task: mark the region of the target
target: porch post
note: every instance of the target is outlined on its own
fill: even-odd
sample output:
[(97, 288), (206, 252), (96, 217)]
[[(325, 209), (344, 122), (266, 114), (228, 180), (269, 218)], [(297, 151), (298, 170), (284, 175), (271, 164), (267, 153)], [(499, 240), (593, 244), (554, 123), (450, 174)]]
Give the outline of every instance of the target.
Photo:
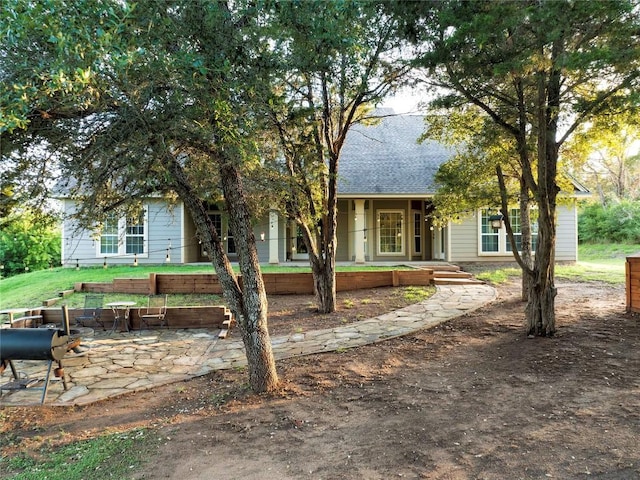
[(354, 237), (355, 247), (355, 263), (365, 263), (365, 207), (365, 199), (354, 199), (355, 207), (355, 233)]
[(278, 257), (280, 239), (278, 234), (279, 228), (278, 213), (274, 210), (270, 210), (269, 215), (269, 264), (279, 264), (279, 255)]

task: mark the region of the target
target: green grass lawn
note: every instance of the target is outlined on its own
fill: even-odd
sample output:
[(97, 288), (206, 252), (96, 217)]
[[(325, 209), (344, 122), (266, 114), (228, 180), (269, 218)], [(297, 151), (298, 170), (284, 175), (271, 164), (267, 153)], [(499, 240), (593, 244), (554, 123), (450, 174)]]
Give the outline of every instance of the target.
[[(146, 278), (151, 273), (213, 273), (213, 268), (209, 265), (192, 266), (172, 265), (160, 266), (113, 266), (106, 269), (98, 267), (76, 269), (72, 268), (58, 268), (27, 273), (0, 280), (0, 309), (30, 307), (39, 307), (44, 300), (57, 297), (58, 292), (73, 289), (75, 283), (86, 282), (110, 282), (115, 278)], [(556, 277), (621, 284), (625, 282), (625, 261), (627, 256), (640, 252), (640, 245), (614, 244), (598, 244), (596, 245), (580, 245), (579, 250), (580, 261), (573, 265), (557, 265), (556, 270)], [(520, 268), (493, 266), (479, 267), (473, 271), (478, 278), (499, 283), (507, 278), (520, 275)], [(170, 295), (170, 305), (183, 305), (218, 304), (222, 301), (217, 295)], [(265, 273), (310, 272), (309, 267), (291, 266), (263, 266), (261, 270)], [(145, 295), (134, 296), (127, 294), (111, 294), (104, 297), (107, 302), (125, 299), (137, 301), (140, 305), (144, 304)], [(340, 266), (337, 271), (378, 270), (387, 270), (392, 267), (354, 266)], [(81, 307), (84, 297), (81, 293), (64, 298), (64, 303), (71, 307)]]
[[(210, 273), (215, 273), (211, 265), (190, 266), (180, 265), (162, 265), (160, 266), (113, 266), (105, 269), (101, 267), (65, 268), (57, 268), (25, 273), (0, 280), (0, 309), (31, 307), (40, 307), (45, 300), (57, 297), (59, 292), (73, 289), (75, 283), (98, 282), (110, 282), (115, 278), (147, 278), (150, 273)], [(190, 305), (219, 304), (223, 301), (216, 295), (180, 295), (176, 294), (169, 297), (169, 305)], [(302, 266), (276, 266), (269, 265), (260, 267), (263, 273), (311, 272), (310, 267)], [(124, 300), (132, 300), (143, 306), (146, 301), (146, 295), (115, 294), (105, 294), (105, 302)], [(385, 270), (404, 268), (400, 266), (392, 267), (365, 266), (339, 266), (338, 271)], [(83, 306), (84, 294), (72, 294), (57, 304), (66, 303), (71, 308)]]
[[(579, 261), (574, 264), (565, 264), (557, 265), (555, 270), (556, 278), (569, 279), (580, 281), (600, 281), (611, 284), (625, 284), (625, 267), (626, 257), (640, 252), (640, 245), (634, 244), (581, 244), (579, 248)], [(509, 267), (501, 268), (494, 265), (484, 269), (481, 265), (475, 272), (476, 277), (494, 283), (501, 283), (512, 277), (517, 277), (521, 275), (520, 268)]]

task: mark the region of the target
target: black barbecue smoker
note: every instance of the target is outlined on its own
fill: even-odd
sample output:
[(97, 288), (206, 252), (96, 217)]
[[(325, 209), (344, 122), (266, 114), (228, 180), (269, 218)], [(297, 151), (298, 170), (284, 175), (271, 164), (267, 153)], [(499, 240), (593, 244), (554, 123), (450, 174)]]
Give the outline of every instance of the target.
[[(58, 365), (54, 370), (54, 375), (62, 379), (64, 390), (68, 389), (62, 364), (62, 360), (67, 353), (80, 344), (81, 338), (71, 338), (70, 333), (67, 307), (63, 306), (63, 329), (53, 328), (16, 328), (0, 329), (0, 374), (9, 368), (13, 377), (11, 381), (0, 386), (0, 390), (17, 390), (25, 388), (42, 389), (41, 403), (45, 402), (54, 361)], [(41, 360), (49, 362), (44, 380), (36, 379), (20, 378), (18, 373), (13, 363), (14, 360)], [(32, 386), (43, 381), (43, 385), (39, 387)]]

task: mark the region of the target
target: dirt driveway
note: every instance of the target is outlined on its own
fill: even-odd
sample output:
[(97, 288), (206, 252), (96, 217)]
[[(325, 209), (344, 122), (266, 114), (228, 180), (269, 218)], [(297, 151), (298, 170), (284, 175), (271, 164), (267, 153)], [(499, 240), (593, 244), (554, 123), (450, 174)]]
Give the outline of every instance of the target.
[[(16, 449), (44, 441), (51, 443), (92, 436), (103, 430), (125, 430), (137, 426), (151, 426), (159, 446), (144, 469), (131, 474), (135, 479), (254, 479), (258, 480), (329, 479), (587, 479), (640, 479), (640, 319), (624, 313), (624, 288), (594, 283), (570, 283), (558, 281), (558, 335), (551, 339), (529, 339), (524, 335), (522, 307), (517, 282), (499, 287), (499, 300), (487, 307), (435, 329), (356, 349), (277, 362), (284, 388), (275, 396), (255, 396), (247, 392), (244, 372), (229, 371), (82, 408), (69, 409), (65, 418), (58, 409), (44, 407), (37, 414), (25, 408), (5, 412), (5, 433), (11, 431)], [(299, 312), (296, 329), (305, 324)]]

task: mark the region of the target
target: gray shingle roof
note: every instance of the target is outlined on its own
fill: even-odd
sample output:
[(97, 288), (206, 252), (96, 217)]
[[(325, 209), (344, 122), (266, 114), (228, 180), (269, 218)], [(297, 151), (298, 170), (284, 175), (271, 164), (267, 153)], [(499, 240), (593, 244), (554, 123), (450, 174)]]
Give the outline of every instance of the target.
[(433, 181), (436, 171), (452, 154), (451, 150), (436, 142), (428, 141), (419, 144), (417, 140), (424, 130), (423, 115), (398, 115), (383, 117), (379, 125), (371, 126), (356, 125), (351, 128), (342, 151), (339, 169), (339, 178), (338, 191), (340, 195), (410, 195), (414, 194), (421, 196), (434, 193), (435, 189)]

